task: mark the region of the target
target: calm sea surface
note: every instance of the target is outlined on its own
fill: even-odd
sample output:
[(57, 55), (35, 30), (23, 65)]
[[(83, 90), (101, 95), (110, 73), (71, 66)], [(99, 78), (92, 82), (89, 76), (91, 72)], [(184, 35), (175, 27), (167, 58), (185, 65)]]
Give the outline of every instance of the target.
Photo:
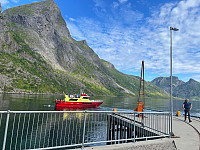
[[(55, 99), (59, 99), (62, 98), (63, 100), (64, 96), (62, 95), (33, 95), (13, 94), (0, 94), (0, 110), (41, 110), (39, 111), (46, 110), (55, 110)], [(119, 110), (132, 110), (136, 108), (137, 100), (137, 98), (133, 97), (91, 97), (91, 99), (99, 99), (103, 100), (103, 104), (98, 108), (91, 108), (87, 110), (106, 110), (110, 111), (114, 108), (115, 108)], [(170, 99), (149, 98), (146, 98), (146, 102), (145, 111), (170, 111)], [(193, 104), (193, 108), (191, 112), (192, 115), (200, 117), (200, 101), (191, 101), (193, 100), (189, 101)], [(173, 111), (175, 112), (179, 110), (182, 114), (183, 112), (182, 105), (184, 101), (182, 100), (173, 100), (174, 109)]]

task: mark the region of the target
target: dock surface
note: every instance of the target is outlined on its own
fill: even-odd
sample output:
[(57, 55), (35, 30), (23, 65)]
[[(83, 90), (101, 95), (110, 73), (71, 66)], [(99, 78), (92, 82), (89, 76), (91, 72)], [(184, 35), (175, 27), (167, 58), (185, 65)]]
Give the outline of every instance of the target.
[(177, 148), (177, 150), (200, 150), (200, 119), (196, 118), (193, 118), (191, 119), (192, 121), (190, 124), (187, 118), (186, 122), (184, 122), (184, 117), (180, 116), (182, 117), (174, 117), (173, 120), (173, 132), (177, 138), (172, 138), (175, 142), (175, 144)]

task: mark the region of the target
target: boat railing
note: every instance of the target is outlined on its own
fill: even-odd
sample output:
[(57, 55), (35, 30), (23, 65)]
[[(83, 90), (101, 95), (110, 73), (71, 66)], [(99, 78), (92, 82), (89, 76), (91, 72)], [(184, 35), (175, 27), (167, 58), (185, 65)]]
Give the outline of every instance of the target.
[(142, 140), (146, 140), (154, 138), (169, 137), (170, 135), (170, 120), (171, 114), (168, 112), (140, 112), (108, 111), (0, 111), (0, 146), (3, 150), (16, 149), (52, 149), (80, 147), (84, 147), (90, 145), (97, 145), (114, 144), (130, 142), (134, 142)]

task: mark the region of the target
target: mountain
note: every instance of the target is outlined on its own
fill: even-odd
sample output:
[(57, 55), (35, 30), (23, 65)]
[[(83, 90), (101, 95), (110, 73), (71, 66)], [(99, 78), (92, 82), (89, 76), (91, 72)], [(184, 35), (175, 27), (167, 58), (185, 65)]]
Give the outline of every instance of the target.
[[(172, 96), (177, 97), (183, 98), (187, 98), (198, 99), (196, 98), (200, 97), (200, 83), (197, 81), (193, 79), (191, 79), (187, 82), (185, 82), (181, 80), (177, 79), (179, 78), (174, 76), (172, 78), (172, 90), (173, 88)], [(161, 88), (167, 92), (170, 93), (170, 77), (158, 77), (151, 81), (152, 83)]]
[(200, 97), (200, 83), (197, 81), (193, 79), (190, 79), (189, 81), (175, 88), (173, 94), (176, 97), (189, 98), (196, 99)]
[[(65, 21), (62, 16), (59, 8), (53, 0), (47, 0), (45, 1), (37, 2), (30, 4), (7, 9), (1, 14), (0, 23), (0, 91), (9, 92), (58, 93), (66, 92), (67, 93), (77, 92), (82, 89), (89, 94), (98, 95), (138, 95), (139, 81), (138, 77), (124, 74), (116, 70), (112, 64), (99, 58), (97, 54), (88, 46), (86, 40), (78, 41), (72, 38), (68, 29)], [(167, 93), (150, 82), (146, 82), (146, 92), (147, 96), (167, 96)]]
[[(158, 77), (153, 80), (151, 82), (157, 86), (161, 88), (167, 92), (170, 93), (170, 84), (171, 82), (170, 77)], [(184, 84), (185, 82), (181, 80), (177, 79), (179, 78), (175, 76), (172, 76), (172, 87), (173, 89), (180, 85)]]

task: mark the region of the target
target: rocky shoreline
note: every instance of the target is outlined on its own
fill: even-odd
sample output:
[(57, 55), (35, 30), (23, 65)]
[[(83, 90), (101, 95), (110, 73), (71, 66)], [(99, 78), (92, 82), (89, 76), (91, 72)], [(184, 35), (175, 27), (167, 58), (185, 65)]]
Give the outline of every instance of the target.
[(20, 92), (4, 92), (0, 91), (0, 94), (20, 94), (33, 95), (63, 95), (59, 93), (34, 93)]

